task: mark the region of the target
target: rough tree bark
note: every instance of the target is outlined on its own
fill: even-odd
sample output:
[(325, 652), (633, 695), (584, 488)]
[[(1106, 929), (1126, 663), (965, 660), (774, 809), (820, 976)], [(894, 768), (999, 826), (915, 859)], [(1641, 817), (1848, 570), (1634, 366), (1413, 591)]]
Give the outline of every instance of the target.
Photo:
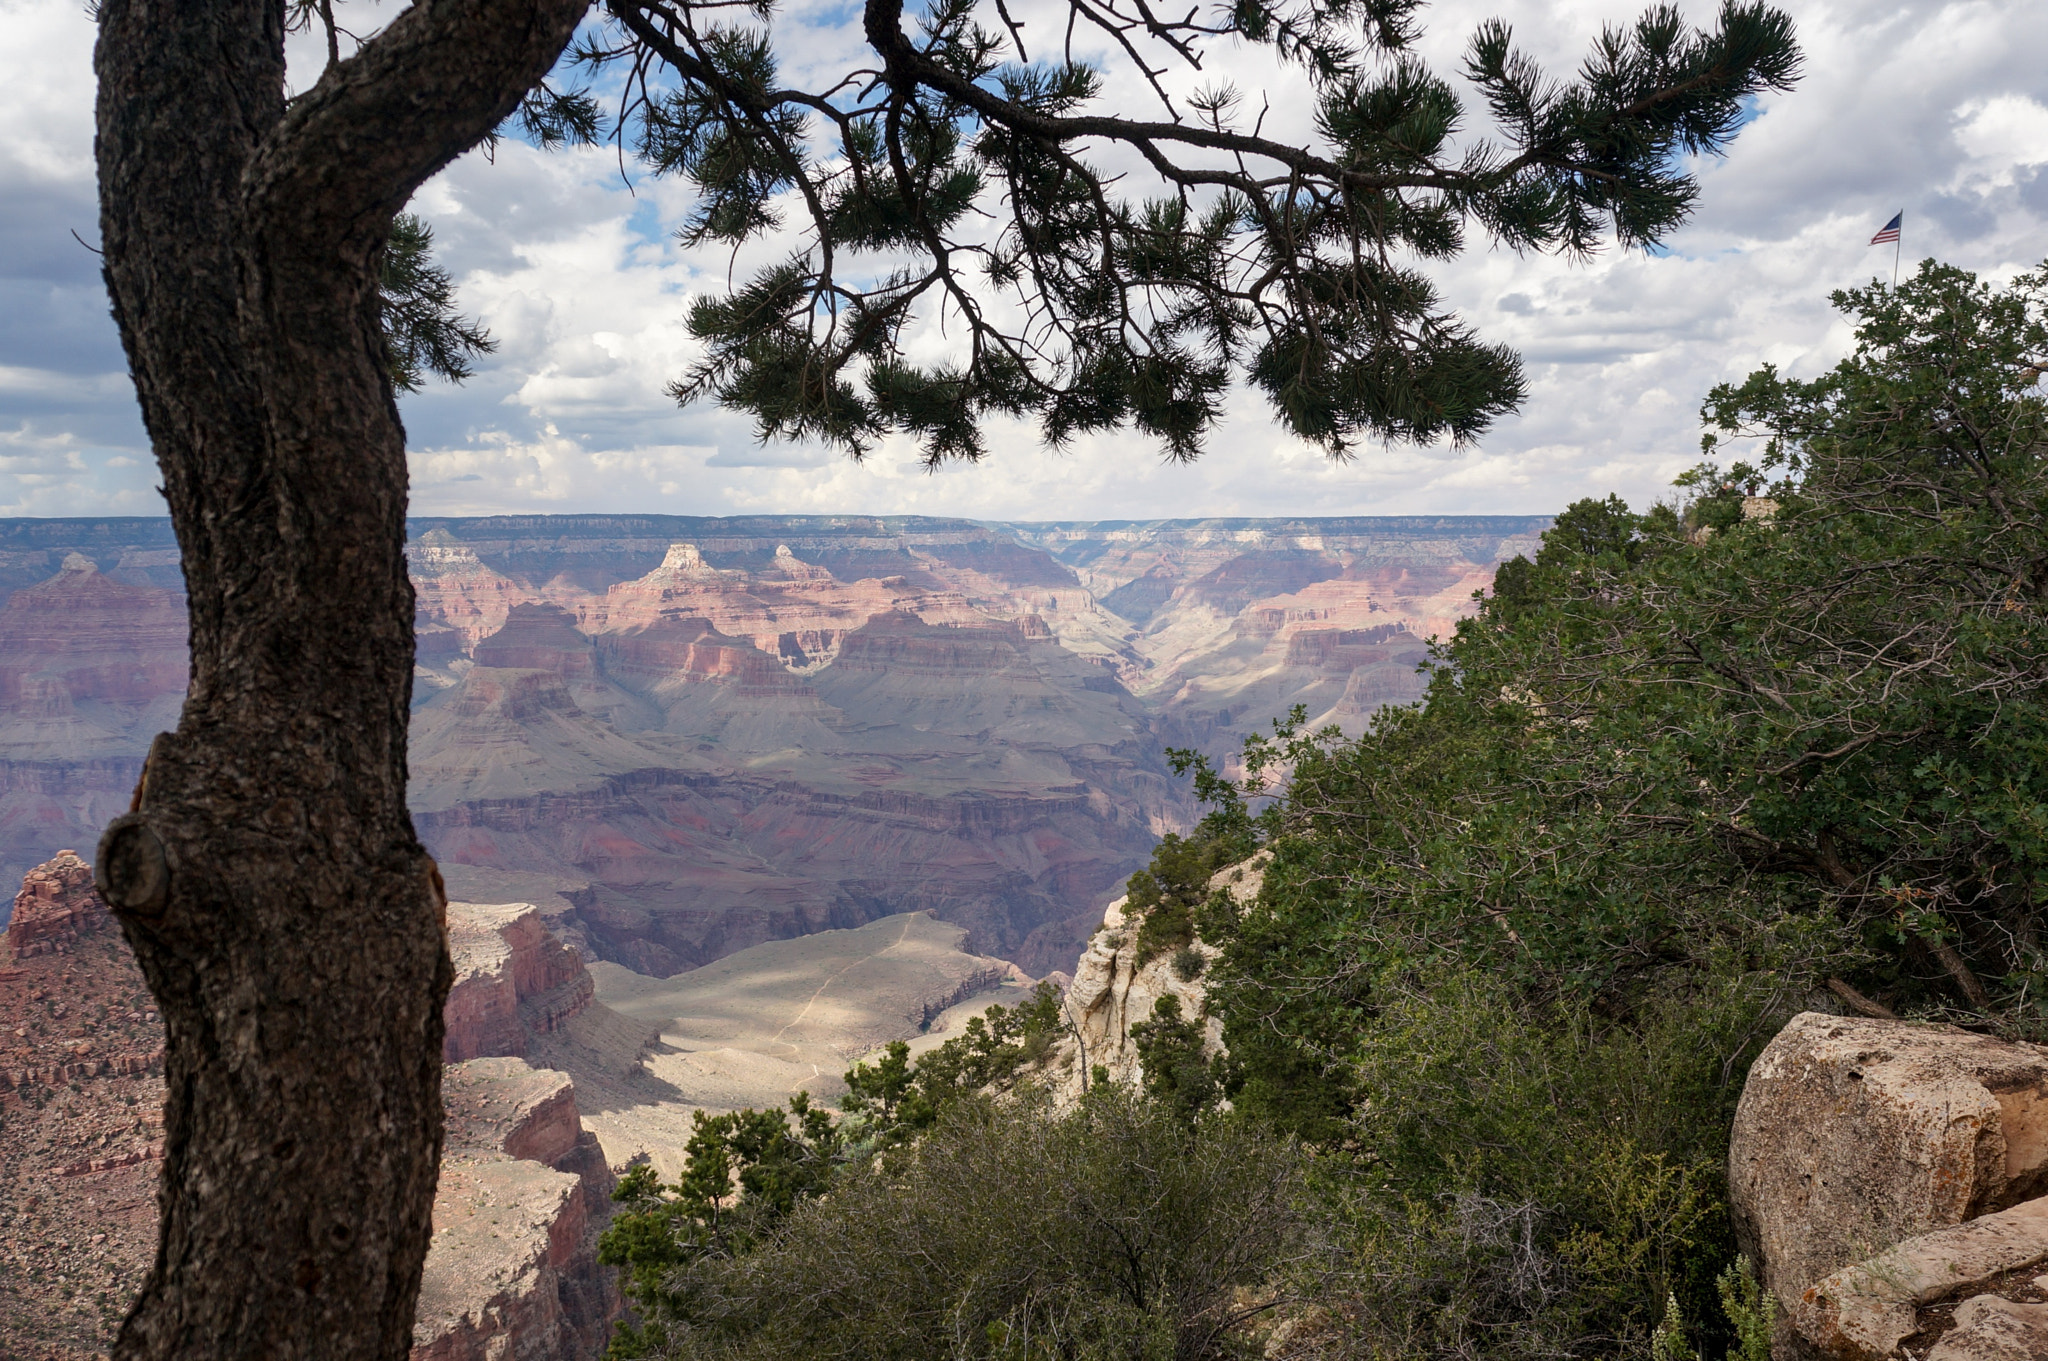
[(441, 1006), (450, 977), (438, 876), (413, 833), (404, 802), (413, 602), (403, 557), (406, 474), (402, 431), (383, 364), (373, 284), (390, 221), (415, 188), (495, 126), (557, 59), (587, 0), (421, 0), (301, 97), (285, 97), (284, 0), (104, 0), (99, 9), (97, 147), (106, 279), (181, 548), (190, 602), (192, 685), (177, 731), (157, 738), (131, 813), (110, 826), (98, 852), (101, 877), (167, 1023), (166, 1140), (158, 1258), (116, 1345), (118, 1357), (398, 1358), (407, 1353), (439, 1159)]

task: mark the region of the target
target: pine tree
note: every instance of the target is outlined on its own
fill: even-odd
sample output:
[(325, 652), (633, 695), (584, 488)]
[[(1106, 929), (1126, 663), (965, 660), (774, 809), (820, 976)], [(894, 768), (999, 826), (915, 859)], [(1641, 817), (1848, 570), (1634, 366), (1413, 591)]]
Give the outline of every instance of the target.
[[(784, 86), (774, 34), (777, 0), (733, 4), (611, 1), (572, 52), (572, 70), (626, 69), (629, 98), (609, 129), (589, 91), (542, 85), (523, 106), (523, 127), (543, 145), (614, 138), (656, 173), (684, 175), (701, 195), (681, 238), (730, 248), (773, 232), (792, 249), (726, 295), (698, 298), (688, 320), (707, 353), (671, 390), (682, 403), (708, 396), (755, 416), (761, 436), (815, 438), (859, 456), (891, 432), (916, 438), (928, 463), (982, 457), (991, 417), (1029, 417), (1054, 448), (1090, 432), (1135, 428), (1179, 460), (1198, 456), (1236, 380), (1260, 389), (1283, 427), (1341, 457), (1359, 440), (1470, 442), (1525, 396), (1518, 356), (1482, 338), (1442, 304), (1426, 266), (1457, 256), (1474, 226), (1498, 246), (1588, 256), (1609, 236), (1624, 247), (1654, 247), (1688, 216), (1699, 189), (1684, 158), (1721, 152), (1745, 120), (1751, 97), (1793, 84), (1801, 61), (1787, 16), (1762, 4), (1725, 3), (1712, 30), (1689, 29), (1669, 4), (1602, 34), (1573, 78), (1546, 75), (1497, 20), (1472, 35), (1461, 76), (1501, 130), (1499, 139), (1462, 138), (1467, 96), (1419, 57), (1420, 0), (1242, 0), (1175, 19), (1142, 0), (1069, 0), (1063, 42), (1031, 41), (1004, 1), (933, 0), (908, 30), (901, 0), (870, 0), (842, 79), (810, 89)], [(1260, 96), (1214, 81), (1179, 99), (1164, 78), (1229, 44), (1267, 48), (1300, 78)], [(1273, 104), (1306, 96), (1314, 110), (1315, 140), (1301, 146), (1262, 131)], [(911, 358), (909, 338), (934, 317), (944, 324), (954, 357), (936, 365)], [(1157, 110), (1113, 112), (1104, 91), (1137, 73), (1150, 85)], [(1092, 66), (1074, 56), (1076, 31), (1112, 43), (1126, 69)]]
[[(1754, 95), (1792, 83), (1800, 57), (1782, 12), (1731, 2), (1706, 32), (1664, 7), (1602, 37), (1574, 79), (1547, 79), (1496, 22), (1474, 35), (1463, 73), (1505, 133), (1502, 143), (1460, 141), (1461, 97), (1415, 55), (1419, 0), (1243, 1), (1176, 20), (1141, 0), (1070, 0), (1061, 15), (1119, 50), (1163, 102), (1149, 119), (1106, 108), (1106, 73), (1026, 42), (1007, 1), (936, 0), (907, 32), (901, 0), (867, 0), (845, 78), (810, 90), (783, 87), (769, 30), (774, 0), (606, 0), (594, 24), (581, 0), (417, 0), (347, 54), (327, 0), (100, 0), (96, 145), (106, 281), (181, 550), (191, 617), (192, 685), (177, 730), (157, 738), (132, 807), (102, 837), (96, 868), (167, 1021), (167, 1127), (161, 1250), (116, 1355), (396, 1357), (408, 1348), (438, 1161), (441, 1004), (450, 980), (440, 883), (404, 805), (414, 606), (403, 554), (407, 471), (385, 270), (403, 205), (442, 166), (510, 126), (549, 146), (615, 137), (656, 172), (685, 174), (702, 193), (686, 239), (731, 246), (775, 229), (792, 202), (802, 222), (787, 259), (691, 313), (707, 354), (674, 388), (752, 412), (766, 436), (816, 436), (858, 454), (892, 431), (916, 437), (930, 460), (979, 457), (990, 417), (1031, 417), (1054, 446), (1091, 431), (1136, 428), (1182, 459), (1198, 453), (1236, 380), (1264, 390), (1287, 428), (1340, 454), (1361, 438), (1471, 440), (1523, 396), (1519, 365), (1442, 306), (1424, 268), (1457, 254), (1472, 223), (1499, 245), (1574, 253), (1655, 243), (1684, 218), (1698, 189), (1681, 158), (1724, 148)], [(1317, 121), (1308, 146), (1267, 137), (1245, 94), (1217, 84), (1175, 101), (1158, 66), (1236, 42), (1267, 48), (1299, 72)], [(310, 89), (287, 96), (285, 35), (310, 24), (326, 30), (328, 67)], [(565, 49), (576, 69), (624, 73), (624, 117), (604, 121), (590, 92), (547, 83)], [(917, 363), (906, 340), (934, 314), (959, 338), (956, 363)], [(460, 326), (441, 360), (464, 363)]]

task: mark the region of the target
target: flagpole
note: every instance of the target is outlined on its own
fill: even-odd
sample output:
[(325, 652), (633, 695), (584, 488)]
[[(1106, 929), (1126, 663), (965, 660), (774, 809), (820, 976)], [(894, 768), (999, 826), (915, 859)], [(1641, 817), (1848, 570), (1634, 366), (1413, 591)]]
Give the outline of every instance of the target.
[(1895, 238), (1895, 260), (1893, 284), (1894, 291), (1896, 291), (1900, 257), (1902, 250), (1903, 220), (1903, 213), (1899, 214), (1900, 226), (1899, 236)]

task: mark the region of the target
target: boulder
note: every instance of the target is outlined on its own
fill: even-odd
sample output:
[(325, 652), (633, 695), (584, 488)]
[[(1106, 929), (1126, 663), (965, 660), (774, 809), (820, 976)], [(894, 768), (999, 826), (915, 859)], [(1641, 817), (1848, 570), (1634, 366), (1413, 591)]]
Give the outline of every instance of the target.
[(1731, 1136), (1730, 1186), (1738, 1238), (1789, 1315), (1809, 1286), (1904, 1241), (2011, 1207), (2048, 1191), (2048, 1048), (2000, 1041), (1953, 1028), (1806, 1013), (1789, 1023), (1752, 1066)]
[(1994, 1296), (1979, 1296), (1966, 1301), (1955, 1312), (1956, 1327), (1929, 1352), (1925, 1361), (2037, 1361), (2048, 1354), (2048, 1304), (2019, 1304)]
[[(1803, 1339), (1838, 1361), (1882, 1361), (1895, 1355), (1900, 1342), (1919, 1330), (1920, 1307), (1992, 1284), (2009, 1273), (2048, 1260), (2048, 1196), (1944, 1229), (1907, 1239), (1870, 1258), (1836, 1272), (1805, 1290), (1794, 1306), (1791, 1323)], [(2025, 1355), (2048, 1355), (2047, 1348)]]

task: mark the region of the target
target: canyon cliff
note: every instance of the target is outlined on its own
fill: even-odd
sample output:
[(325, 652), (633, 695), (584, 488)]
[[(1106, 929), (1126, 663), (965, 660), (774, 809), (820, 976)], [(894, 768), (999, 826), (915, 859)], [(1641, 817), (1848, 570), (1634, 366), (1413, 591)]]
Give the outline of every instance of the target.
[[(448, 1002), (447, 1139), (416, 1326), (413, 1361), (482, 1361), (511, 1355), (534, 1361), (576, 1361), (599, 1353), (622, 1306), (615, 1273), (596, 1262), (596, 1240), (610, 1216), (613, 1175), (597, 1136), (585, 1129), (573, 1078), (552, 1063), (596, 1073), (630, 1073), (652, 1035), (599, 1003), (579, 956), (551, 936), (534, 907), (450, 903), (450, 930), (458, 977)], [(163, 1141), (163, 1029), (132, 955), (81, 857), (67, 850), (26, 875), (0, 949), (0, 1340), (0, 1354), (60, 1361), (103, 1356), (153, 1257), (156, 1241), (156, 1182)]]
[[(1167, 746), (1192, 746), (1227, 764), (1245, 734), (1302, 705), (1312, 722), (1356, 731), (1378, 706), (1419, 698), (1427, 637), (1449, 630), (1502, 558), (1533, 549), (1541, 518), (1240, 520), (991, 525), (915, 517), (538, 516), (415, 520), (409, 550), (418, 602), (412, 800), (419, 829), (459, 897), (534, 900), (583, 955), (666, 977), (756, 944), (922, 910), (965, 929), (964, 950), (1014, 961), (1032, 975), (1072, 969), (1090, 929), (1162, 832), (1187, 825), (1195, 810), (1163, 758)], [(161, 520), (0, 521), (0, 873), (20, 874), (64, 845), (87, 844), (126, 802), (153, 734), (174, 725), (183, 690), (183, 607), (175, 546)]]

